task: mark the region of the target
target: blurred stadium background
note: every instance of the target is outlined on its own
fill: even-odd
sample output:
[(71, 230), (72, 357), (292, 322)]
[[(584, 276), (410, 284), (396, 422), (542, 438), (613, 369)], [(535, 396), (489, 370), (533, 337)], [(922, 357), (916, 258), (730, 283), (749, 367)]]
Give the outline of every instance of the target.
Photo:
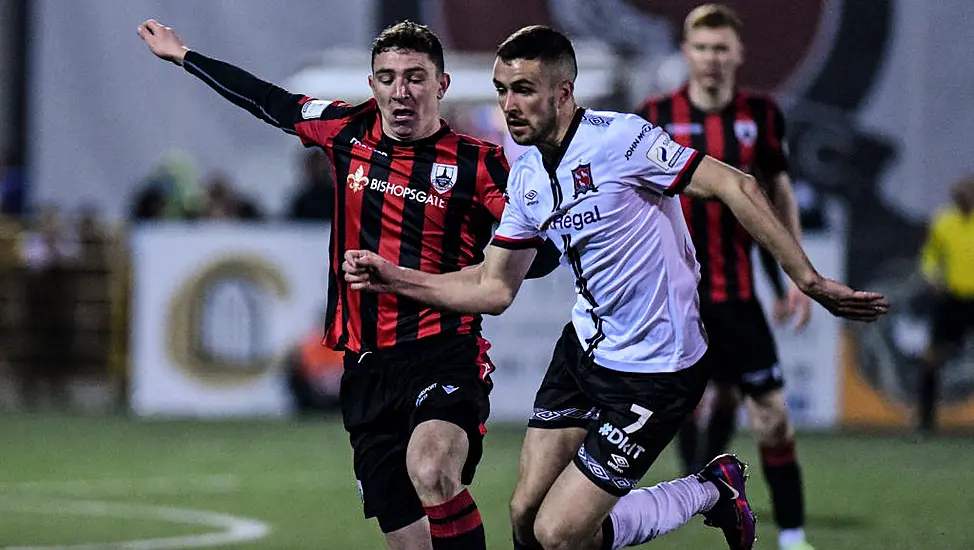
[[(406, 17), (432, 25), (447, 45), (447, 69), (454, 77), (443, 111), (457, 130), (497, 141), (506, 140), (488, 79), (492, 48), (508, 33), (528, 23), (550, 24), (569, 32), (579, 49), (581, 103), (594, 108), (629, 110), (645, 97), (680, 85), (686, 75), (677, 50), (681, 20), (696, 0), (285, 0), (278, 3), (235, 0), (0, 0), (0, 482), (0, 549), (382, 548), (378, 528), (361, 520), (348, 446), (333, 406), (341, 357), (318, 347), (327, 269), (327, 198), (334, 183), (327, 161), (231, 105), (190, 76), (153, 58), (134, 34), (136, 25), (150, 16), (176, 29), (191, 46), (300, 93), (352, 101), (367, 98), (368, 46), (378, 29)], [(790, 152), (809, 254), (825, 274), (890, 295), (895, 309), (883, 321), (867, 326), (845, 326), (818, 309), (803, 334), (776, 331), (807, 482), (810, 539), (823, 549), (974, 549), (970, 457), (974, 455), (974, 340), (945, 366), (942, 420), (950, 435), (926, 441), (912, 436), (916, 362), (929, 337), (929, 297), (917, 270), (917, 257), (928, 217), (947, 200), (950, 183), (972, 171), (974, 65), (966, 45), (974, 43), (974, 5), (968, 0), (727, 0), (744, 18), (747, 59), (740, 84), (772, 93), (786, 111)], [(484, 323), (497, 367), (487, 452), (475, 486), (492, 548), (510, 547), (506, 515), (524, 420), (573, 297), (571, 275), (562, 271), (526, 285), (511, 311)], [(719, 534), (692, 526), (656, 542), (654, 548), (721, 548)], [(774, 533), (763, 483), (754, 483), (755, 505), (764, 517), (765, 548), (773, 547)], [(677, 474), (676, 456), (664, 455), (646, 483)], [(744, 432), (736, 444), (744, 458), (756, 461), (753, 444)]]

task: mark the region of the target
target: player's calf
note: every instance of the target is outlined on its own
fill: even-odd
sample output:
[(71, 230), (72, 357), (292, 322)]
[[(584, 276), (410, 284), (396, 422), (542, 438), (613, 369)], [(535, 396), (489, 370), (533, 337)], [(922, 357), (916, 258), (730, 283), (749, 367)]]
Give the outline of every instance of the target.
[(485, 535), (481, 517), (475, 502), (462, 483), (462, 471), (467, 458), (469, 445), (466, 432), (455, 424), (441, 420), (428, 420), (417, 425), (410, 439), (406, 454), (407, 470), (428, 518), (433, 550), (486, 549)]
[(804, 500), (802, 476), (796, 453), (794, 433), (789, 421), (783, 390), (777, 389), (749, 399), (749, 409), (758, 438), (763, 473), (771, 494), (773, 517), (779, 528), (779, 547), (784, 548), (808, 548), (804, 533)]

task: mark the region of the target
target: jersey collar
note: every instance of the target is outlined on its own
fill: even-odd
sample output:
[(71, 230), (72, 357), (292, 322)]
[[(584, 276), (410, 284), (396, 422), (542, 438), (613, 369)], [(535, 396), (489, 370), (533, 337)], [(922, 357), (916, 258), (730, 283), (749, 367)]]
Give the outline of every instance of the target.
[(554, 157), (550, 159), (550, 163), (544, 160), (544, 156), (542, 154), (543, 164), (548, 172), (552, 172), (556, 170), (565, 154), (573, 139), (581, 122), (585, 112), (585, 108), (579, 107), (576, 110), (571, 123)]

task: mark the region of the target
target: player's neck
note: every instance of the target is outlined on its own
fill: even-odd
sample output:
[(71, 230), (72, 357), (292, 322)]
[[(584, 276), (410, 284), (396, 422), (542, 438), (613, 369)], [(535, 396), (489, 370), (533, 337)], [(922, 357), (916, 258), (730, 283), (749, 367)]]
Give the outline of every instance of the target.
[(707, 88), (691, 80), (688, 85), (688, 94), (690, 102), (697, 109), (707, 112), (720, 111), (729, 105), (733, 99), (734, 93), (734, 83), (732, 82), (725, 86), (717, 88)]
[(414, 135), (407, 139), (397, 137), (385, 120), (382, 121), (382, 130), (385, 137), (397, 142), (408, 143), (418, 141), (429, 137), (436, 133), (440, 129), (442, 124), (438, 117), (433, 122), (418, 129)]
[(543, 140), (536, 145), (546, 161), (550, 162), (555, 159), (560, 155), (562, 148), (562, 144), (573, 121), (578, 108), (577, 104), (574, 101), (560, 112), (557, 118), (557, 122), (556, 131), (552, 133), (548, 139)]

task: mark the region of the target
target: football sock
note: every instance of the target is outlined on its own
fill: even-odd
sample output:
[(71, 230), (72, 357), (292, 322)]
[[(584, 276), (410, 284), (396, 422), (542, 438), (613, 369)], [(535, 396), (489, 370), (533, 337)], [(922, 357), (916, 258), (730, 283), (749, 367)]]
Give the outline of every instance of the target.
[(784, 529), (779, 532), (779, 548), (786, 548), (791, 545), (806, 541), (805, 540), (804, 528), (795, 528), (791, 529)]
[(447, 502), (432, 506), (423, 506), (429, 519), (433, 550), (486, 550), (485, 532), (478, 509), (468, 490), (464, 490)]
[(689, 475), (695, 473), (698, 469), (698, 454), (699, 431), (696, 423), (696, 419), (691, 416), (681, 427), (678, 433), (678, 446), (684, 474)]
[(516, 535), (512, 533), (513, 546), (513, 550), (544, 550), (543, 547), (536, 543), (532, 543), (530, 544), (521, 542)]
[(729, 444), (735, 430), (737, 418), (737, 409), (734, 407), (723, 409), (715, 408), (712, 412), (709, 420), (705, 437), (706, 441), (705, 446), (706, 453), (704, 457), (707, 462), (715, 457), (728, 451)]
[(760, 451), (763, 471), (770, 490), (774, 519), (780, 530), (802, 528), (804, 521), (804, 509), (803, 490), (801, 474), (796, 458), (794, 439), (782, 445), (776, 446), (761, 446)]
[(717, 487), (710, 482), (704, 482), (692, 476), (658, 484), (652, 487), (635, 489), (618, 501), (603, 525), (603, 549), (615, 549), (638, 545), (647, 542), (688, 522), (694, 515), (711, 509), (717, 502), (720, 496)]

